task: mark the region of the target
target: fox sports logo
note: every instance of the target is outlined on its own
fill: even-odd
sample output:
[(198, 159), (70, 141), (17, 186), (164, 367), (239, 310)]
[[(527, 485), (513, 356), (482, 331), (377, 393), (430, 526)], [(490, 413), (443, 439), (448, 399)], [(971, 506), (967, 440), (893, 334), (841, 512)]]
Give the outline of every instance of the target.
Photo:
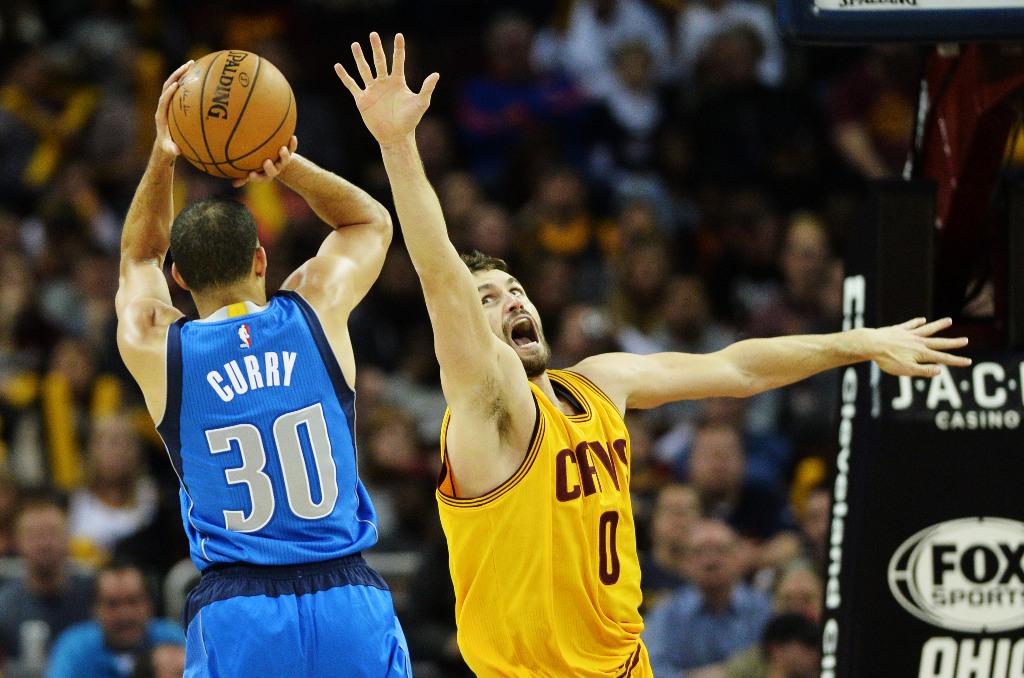
[(889, 562), (888, 579), (890, 588), (897, 601), (911, 614), (931, 624), (950, 630), (972, 632), (999, 632), (1024, 626), (1024, 523), (1004, 518), (974, 517), (948, 521), (931, 526), (913, 535), (898, 548)]

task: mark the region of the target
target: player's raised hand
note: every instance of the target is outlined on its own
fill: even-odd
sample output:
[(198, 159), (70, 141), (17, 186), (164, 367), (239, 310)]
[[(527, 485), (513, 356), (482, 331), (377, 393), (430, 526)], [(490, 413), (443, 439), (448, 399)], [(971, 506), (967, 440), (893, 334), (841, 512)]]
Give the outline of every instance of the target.
[(175, 142), (171, 139), (168, 121), (169, 117), (168, 113), (171, 99), (178, 86), (179, 79), (192, 65), (195, 61), (189, 60), (170, 74), (163, 84), (155, 115), (156, 129), (156, 146), (162, 151), (172, 156), (180, 155), (180, 150)]
[(949, 317), (929, 322), (922, 318), (916, 318), (898, 325), (871, 330), (872, 344), (870, 350), (873, 360), (886, 372), (895, 375), (933, 377), (940, 373), (940, 365), (963, 367), (970, 366), (971, 359), (952, 354), (947, 351), (964, 347), (968, 342), (966, 337), (949, 338), (935, 337), (934, 334), (949, 327), (953, 323)]
[(432, 73), (426, 78), (418, 93), (411, 91), (407, 84), (404, 71), (405, 55), (404, 36), (400, 33), (395, 36), (391, 73), (388, 72), (387, 61), (379, 35), (374, 31), (370, 36), (373, 64), (373, 69), (367, 61), (359, 43), (352, 43), (352, 50), (358, 72), (362, 81), (361, 87), (341, 64), (335, 64), (335, 72), (352, 95), (367, 127), (382, 147), (404, 140), (412, 134), (429, 105), (431, 96), (440, 74)]

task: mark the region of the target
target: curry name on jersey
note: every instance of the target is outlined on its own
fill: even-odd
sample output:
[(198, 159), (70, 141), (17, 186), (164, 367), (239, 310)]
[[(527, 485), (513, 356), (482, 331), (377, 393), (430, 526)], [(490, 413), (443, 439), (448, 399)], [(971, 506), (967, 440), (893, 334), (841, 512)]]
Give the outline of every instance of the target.
[(371, 502), (357, 474), (354, 435), (354, 393), (345, 378), (313, 308), (296, 292), (279, 292), (264, 309), (239, 303), (228, 308), (227, 316), (187, 323), (183, 318), (169, 328), (167, 342), (167, 408), (158, 428), (179, 478), (182, 517), (189, 540), (192, 559), (200, 570), (214, 563), (244, 562), (260, 565), (291, 565), (337, 558), (363, 550), (376, 542), (376, 518)]

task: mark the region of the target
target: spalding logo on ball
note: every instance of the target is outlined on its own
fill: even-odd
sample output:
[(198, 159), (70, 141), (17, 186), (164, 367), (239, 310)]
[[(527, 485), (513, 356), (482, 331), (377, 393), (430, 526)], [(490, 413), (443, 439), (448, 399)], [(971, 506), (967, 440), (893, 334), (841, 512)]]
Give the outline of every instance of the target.
[(230, 178), (242, 178), (252, 171), (259, 171), (266, 159), (277, 160), (281, 146), (287, 146), (294, 133), (296, 121), (296, 105), (290, 85), (281, 72), (270, 62), (251, 52), (239, 50), (225, 50), (209, 54), (198, 60), (179, 80), (179, 89), (174, 93), (169, 112), (170, 135), (181, 151), (182, 156), (199, 169), (212, 175)]

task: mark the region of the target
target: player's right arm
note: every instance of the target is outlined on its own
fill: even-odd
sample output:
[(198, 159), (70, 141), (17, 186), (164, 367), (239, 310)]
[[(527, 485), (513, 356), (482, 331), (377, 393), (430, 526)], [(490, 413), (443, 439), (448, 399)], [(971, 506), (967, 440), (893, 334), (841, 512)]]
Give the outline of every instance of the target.
[(166, 374), (165, 338), (168, 326), (183, 315), (172, 306), (167, 280), (163, 272), (164, 260), (170, 244), (170, 230), (173, 219), (172, 187), (174, 162), (180, 151), (170, 137), (167, 120), (168, 106), (180, 78), (193, 62), (188, 62), (180, 67), (165, 80), (155, 116), (157, 134), (147, 167), (133, 198), (122, 233), (119, 285), (115, 300), (118, 321), (117, 342), (122, 359), (142, 390), (154, 421), (159, 422), (165, 406)]
[(517, 354), (493, 334), (483, 312), (475, 280), (450, 241), (439, 201), (425, 174), (415, 141), (415, 129), (427, 108), (439, 75), (428, 75), (419, 93), (410, 92), (404, 77), (404, 37), (396, 35), (392, 73), (388, 74), (386, 59), (378, 34), (370, 35), (376, 77), (357, 43), (352, 47), (363, 88), (339, 65), (335, 65), (338, 75), (354, 97), (364, 121), (380, 145), (406, 245), (421, 282), (434, 333), (435, 349), (441, 369), (442, 386), (451, 414), (447, 437), (447, 454), (462, 496), (477, 496), (492, 490), (512, 475), (526, 454), (536, 418), (536, 410), (526, 373)]
[(365, 296), (380, 274), (393, 233), (391, 218), (386, 208), (363, 190), (339, 176), (294, 153), (295, 141), (293, 136), (291, 149), (282, 149), (282, 159), (286, 160), (280, 170), (268, 164), (261, 176), (251, 175), (250, 180), (276, 179), (301, 196), (320, 219), (333, 229), (320, 246), (316, 256), (307, 261), (288, 277), (281, 288), (297, 292), (315, 309), (344, 375), (350, 384), (355, 384), (356, 366), (347, 324), (350, 313)]
[(316, 256), (297, 271), (309, 274), (285, 282), (285, 288), (300, 291), (316, 306), (321, 306), (324, 311), (340, 311), (346, 316), (366, 294), (380, 273), (393, 233), (391, 219), (387, 209), (362, 189), (300, 155), (292, 153), (290, 160), (275, 177), (302, 197), (321, 220), (333, 229), (321, 245)]

